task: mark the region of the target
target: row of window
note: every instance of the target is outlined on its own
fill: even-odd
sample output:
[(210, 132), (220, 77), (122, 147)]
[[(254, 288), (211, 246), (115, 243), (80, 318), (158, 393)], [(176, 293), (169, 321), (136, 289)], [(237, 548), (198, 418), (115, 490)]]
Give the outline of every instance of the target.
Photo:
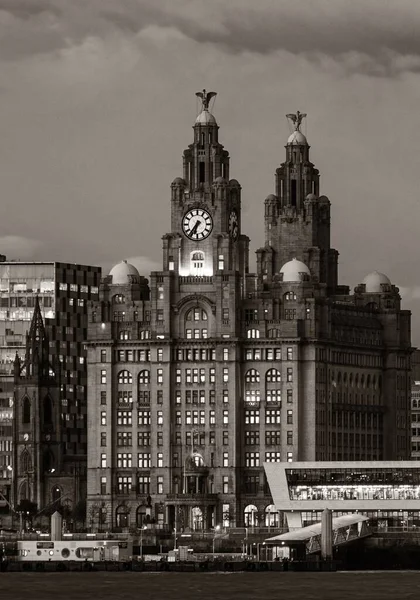
[[(273, 409), (266, 409), (265, 414), (265, 424), (281, 424), (281, 408), (275, 408)], [(133, 421), (132, 416), (132, 412), (124, 410), (117, 411), (117, 425), (128, 426), (132, 426)], [(245, 424), (260, 424), (260, 413), (259, 409), (245, 409)], [(151, 426), (151, 415), (150, 410), (141, 410), (137, 412), (137, 426)], [(196, 424), (201, 424), (202, 413), (205, 420), (205, 411), (186, 411), (185, 418), (187, 424), (194, 424), (193, 419), (197, 419)], [(208, 425), (216, 425), (216, 410), (210, 410), (208, 414), (209, 416)], [(163, 425), (164, 422), (163, 411), (158, 410), (156, 414), (156, 419), (157, 425)], [(107, 411), (101, 411), (100, 418), (100, 422), (102, 426), (107, 426)], [(286, 420), (287, 424), (293, 424), (293, 410), (289, 409), (286, 414)], [(228, 410), (223, 410), (223, 423), (228, 425)], [(176, 411), (176, 419), (181, 420), (181, 411)]]
[[(187, 349), (178, 349), (173, 351), (173, 361), (195, 362), (204, 361), (216, 361), (216, 349), (211, 349), (189, 348)], [(247, 361), (281, 361), (283, 351), (279, 348), (249, 348), (245, 349), (244, 358)], [(139, 350), (132, 350), (121, 349), (116, 351), (116, 360), (119, 362), (147, 362), (151, 360), (151, 353), (149, 349)], [(163, 348), (156, 348), (156, 361), (163, 361)], [(293, 360), (293, 348), (287, 348), (286, 356), (286, 360)], [(230, 356), (229, 348), (223, 348), (223, 360), (229, 360)], [(106, 350), (101, 350), (101, 362), (105, 363), (109, 354)], [(128, 332), (120, 332), (119, 339), (127, 339)]]
[[(70, 290), (72, 292), (89, 293), (89, 286), (85, 285), (71, 284), (60, 282), (59, 285), (59, 290), (62, 291), (66, 291)], [(90, 286), (90, 290), (91, 294), (97, 294), (100, 292), (99, 291), (98, 287), (94, 286)]]
[[(133, 468), (133, 453), (117, 453), (117, 468)], [(246, 467), (252, 468), (260, 466), (260, 451), (253, 451), (251, 452), (245, 452), (244, 457)], [(152, 461), (150, 453), (138, 453), (136, 468), (148, 469), (152, 468)], [(267, 451), (265, 454), (265, 462), (281, 462), (281, 455), (280, 451)], [(159, 452), (156, 456), (156, 468), (164, 468), (164, 452)], [(100, 464), (101, 468), (108, 468), (108, 459), (106, 453), (101, 453)], [(223, 452), (222, 465), (224, 467), (229, 467), (229, 452)], [(134, 454), (134, 460), (136, 458)]]
[[(133, 440), (132, 431), (119, 431), (117, 434), (117, 447), (131, 447)], [(281, 432), (277, 430), (265, 431), (265, 442), (266, 446), (279, 446), (281, 443)], [(245, 445), (260, 445), (260, 432), (256, 430), (245, 431)], [(137, 446), (150, 446), (151, 442), (151, 431), (139, 431), (137, 434)], [(194, 441), (198, 445), (205, 445), (205, 432), (195, 432)], [(163, 431), (156, 432), (157, 438), (157, 446), (163, 446)], [(107, 436), (106, 432), (101, 432), (101, 447), (107, 447)], [(229, 431), (223, 431), (223, 445), (229, 445)], [(293, 432), (288, 430), (287, 435), (288, 440), (286, 444), (293, 445)], [(192, 432), (188, 432), (187, 445), (192, 445)], [(209, 433), (215, 434), (214, 431)], [(208, 443), (212, 443), (210, 439)]]

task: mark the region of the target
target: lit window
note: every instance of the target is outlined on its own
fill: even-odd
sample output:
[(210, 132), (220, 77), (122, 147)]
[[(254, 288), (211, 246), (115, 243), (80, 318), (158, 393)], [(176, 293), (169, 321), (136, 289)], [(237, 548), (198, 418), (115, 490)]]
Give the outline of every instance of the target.
[(227, 452), (223, 452), (223, 467), (229, 467), (229, 453)]
[(101, 468), (106, 468), (107, 466), (107, 457), (106, 453), (102, 453), (101, 456)]
[(105, 370), (101, 370), (101, 384), (106, 384), (107, 382), (107, 371)]

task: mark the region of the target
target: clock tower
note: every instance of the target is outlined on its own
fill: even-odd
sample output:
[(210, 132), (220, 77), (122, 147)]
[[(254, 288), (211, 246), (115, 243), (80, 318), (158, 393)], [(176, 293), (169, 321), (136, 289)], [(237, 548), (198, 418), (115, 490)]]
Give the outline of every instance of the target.
[(192, 144), (183, 152), (183, 177), (176, 178), (172, 183), (171, 222), (171, 233), (163, 237), (164, 243), (163, 269), (173, 271), (182, 276), (213, 276), (219, 271), (239, 271), (243, 276), (248, 270), (248, 237), (241, 235), (241, 187), (237, 180), (229, 178), (229, 154), (219, 142), (219, 127), (214, 116), (209, 110), (209, 106), (216, 93), (203, 91), (196, 94), (201, 100), (201, 110), (193, 126), (194, 136)]

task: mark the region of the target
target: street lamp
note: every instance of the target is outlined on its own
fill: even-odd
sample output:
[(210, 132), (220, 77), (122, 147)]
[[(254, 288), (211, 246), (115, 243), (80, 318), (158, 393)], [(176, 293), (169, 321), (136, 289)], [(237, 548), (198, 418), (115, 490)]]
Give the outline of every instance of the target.
[(215, 557), (215, 541), (217, 532), (220, 530), (220, 526), (218, 525), (216, 525), (214, 529), (213, 542), (212, 555), (213, 553), (213, 561)]
[(140, 530), (140, 557), (141, 561), (143, 557), (143, 531), (147, 529), (147, 525), (143, 525)]

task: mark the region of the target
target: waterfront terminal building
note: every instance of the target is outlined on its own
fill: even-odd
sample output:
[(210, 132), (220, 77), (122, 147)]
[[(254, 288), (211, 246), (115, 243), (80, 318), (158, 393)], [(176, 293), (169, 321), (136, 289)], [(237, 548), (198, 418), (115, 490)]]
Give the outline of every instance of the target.
[(325, 508), (332, 509), (334, 518), (348, 514), (359, 513), (369, 517), (370, 524), (384, 531), (396, 527), (402, 529), (420, 528), (420, 463), (415, 461), (353, 462), (298, 462), (291, 464), (280, 464), (265, 463), (264, 467), (276, 510), (283, 512), (290, 530), (307, 526), (321, 521), (321, 514)]
[(249, 273), (249, 240), (242, 228), (241, 185), (231, 177), (230, 156), (219, 140), (219, 127), (209, 105), (213, 93), (199, 92), (203, 106), (194, 123), (192, 139), (182, 156), (183, 174), (172, 182), (169, 206), (171, 228), (163, 237), (162, 270), (147, 276), (123, 260), (100, 283), (99, 299), (90, 301), (87, 338), (88, 400), (88, 512), (91, 528), (135, 528), (150, 520), (161, 527), (204, 529), (216, 526), (277, 525), (279, 521), (264, 474), (263, 462), (291, 464), (295, 461), (405, 460), (410, 456), (410, 312), (401, 309), (399, 292), (386, 275), (374, 271), (366, 276), (353, 292), (338, 283), (338, 252), (330, 246), (330, 200), (320, 192), (319, 172), (310, 160), (310, 145), (301, 130), (302, 113), (288, 115), (294, 129), (286, 142), (285, 156), (275, 158), (275, 191), (260, 206), (265, 229), (265, 243), (257, 252), (257, 273)]

